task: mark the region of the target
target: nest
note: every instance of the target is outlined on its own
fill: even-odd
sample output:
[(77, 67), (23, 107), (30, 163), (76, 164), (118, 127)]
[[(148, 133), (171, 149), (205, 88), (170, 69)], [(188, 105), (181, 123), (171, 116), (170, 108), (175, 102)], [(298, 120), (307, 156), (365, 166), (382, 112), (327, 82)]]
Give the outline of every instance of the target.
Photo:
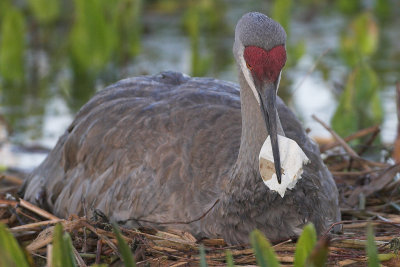
[[(336, 133), (317, 118), (314, 118), (329, 130), (336, 141), (320, 145), (326, 163), (333, 174), (340, 193), (340, 202), (343, 221), (334, 223), (343, 225), (343, 234), (331, 234), (328, 230), (323, 236), (329, 243), (328, 266), (365, 266), (367, 259), (365, 250), (366, 242), (366, 225), (372, 223), (375, 233), (375, 240), (383, 266), (400, 266), (400, 259), (397, 253), (400, 249), (400, 203), (399, 185), (400, 181), (396, 176), (400, 171), (400, 164), (390, 164), (384, 159), (368, 159), (364, 154), (373, 148), (372, 143), (380, 131), (377, 126), (362, 130), (344, 139), (340, 138)], [(60, 222), (72, 238), (75, 256), (79, 266), (86, 266), (96, 263), (105, 263), (113, 265), (121, 264), (120, 257), (117, 247), (117, 240), (110, 224), (101, 215), (91, 219), (75, 216), (66, 219), (62, 219), (24, 200), (12, 197), (22, 182), (21, 178), (3, 173), (0, 177), (0, 221), (6, 224), (17, 239), (30, 254), (37, 266), (46, 265), (48, 248), (51, 243), (55, 224)], [(236, 265), (255, 265), (256, 261), (253, 250), (249, 245), (237, 246), (229, 246), (221, 239), (209, 239), (197, 240), (189, 233), (176, 230), (161, 231), (154, 229), (128, 229), (121, 227), (122, 236), (131, 248), (138, 266), (198, 266), (200, 261), (199, 247), (204, 246), (207, 263), (211, 266), (226, 266), (226, 250), (230, 250)], [(273, 246), (282, 265), (294, 265), (295, 240), (287, 240)], [(359, 151), (355, 151), (347, 142), (363, 137)], [(383, 149), (379, 148), (378, 156)]]

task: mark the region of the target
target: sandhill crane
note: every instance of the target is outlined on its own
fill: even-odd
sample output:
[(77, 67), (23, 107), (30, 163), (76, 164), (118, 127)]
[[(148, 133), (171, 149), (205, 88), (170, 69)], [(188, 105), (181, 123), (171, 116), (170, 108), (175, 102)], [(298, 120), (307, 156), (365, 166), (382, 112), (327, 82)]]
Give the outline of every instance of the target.
[[(324, 231), (330, 224), (340, 220), (337, 189), (330, 173), (322, 161), (317, 147), (306, 134), (299, 121), (276, 94), (282, 69), (286, 60), (285, 42), (287, 34), (278, 23), (260, 13), (253, 12), (244, 15), (236, 26), (233, 50), (237, 65), (240, 87), (232, 83), (209, 78), (192, 78), (180, 73), (166, 72), (153, 76), (136, 77), (123, 80), (99, 92), (81, 108), (73, 121), (44, 162), (29, 175), (22, 189), (25, 199), (38, 203), (63, 218), (73, 213), (83, 215), (84, 206), (88, 212), (98, 209), (112, 220), (134, 227), (141, 225), (159, 228), (178, 228), (189, 231), (197, 237), (224, 238), (228, 244), (248, 243), (249, 232), (258, 227), (273, 242), (298, 235), (303, 225), (312, 221), (319, 232)], [(304, 165), (304, 171), (296, 186), (282, 197), (265, 186), (259, 172), (259, 151), (269, 134), (271, 139), (276, 175), (279, 180), (281, 174), (277, 133), (297, 142), (311, 163)]]

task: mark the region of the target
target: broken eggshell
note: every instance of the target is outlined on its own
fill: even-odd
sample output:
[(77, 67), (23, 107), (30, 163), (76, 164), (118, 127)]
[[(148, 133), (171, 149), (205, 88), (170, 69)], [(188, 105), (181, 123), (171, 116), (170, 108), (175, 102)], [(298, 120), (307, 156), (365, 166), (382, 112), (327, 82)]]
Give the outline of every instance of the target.
[(303, 151), (295, 141), (284, 136), (278, 135), (278, 142), (281, 164), (281, 184), (278, 183), (275, 171), (274, 162), (270, 137), (268, 136), (261, 149), (259, 156), (259, 168), (261, 176), (266, 186), (271, 190), (278, 192), (281, 197), (283, 198), (287, 189), (293, 189), (296, 184), (298, 179), (300, 179), (303, 172), (303, 165), (307, 164), (310, 161)]

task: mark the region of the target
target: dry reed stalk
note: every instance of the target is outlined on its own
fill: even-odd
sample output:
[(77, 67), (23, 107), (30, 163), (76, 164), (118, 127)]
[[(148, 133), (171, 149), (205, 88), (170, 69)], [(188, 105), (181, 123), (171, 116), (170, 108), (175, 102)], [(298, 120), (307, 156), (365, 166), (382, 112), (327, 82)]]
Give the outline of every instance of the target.
[(170, 266), (170, 267), (174, 267), (185, 266), (189, 263), (185, 261), (182, 262), (179, 262)]
[(53, 266), (52, 261), (52, 248), (53, 250), (52, 244), (48, 244), (50, 245), (47, 245), (47, 265), (48, 267), (52, 267)]
[(61, 220), (58, 217), (36, 206), (29, 202), (22, 199), (20, 199), (19, 204), (23, 207), (41, 216), (50, 220)]
[(294, 261), (294, 257), (292, 256), (279, 256), (278, 254), (277, 258), (279, 262), (280, 261), (282, 263), (293, 263)]
[(14, 227), (9, 230), (14, 233), (17, 232), (21, 232), (29, 230), (33, 230), (38, 228), (41, 227), (55, 224), (64, 221), (63, 219), (55, 219), (57, 220), (52, 220), (44, 221), (33, 223), (28, 224)]

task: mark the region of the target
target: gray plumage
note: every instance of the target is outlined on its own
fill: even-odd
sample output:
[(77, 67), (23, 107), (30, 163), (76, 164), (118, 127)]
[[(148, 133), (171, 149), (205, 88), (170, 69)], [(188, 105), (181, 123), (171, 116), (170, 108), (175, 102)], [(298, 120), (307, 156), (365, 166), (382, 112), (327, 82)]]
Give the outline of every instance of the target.
[[(97, 93), (78, 113), (72, 123), (43, 163), (30, 174), (25, 183), (23, 189), (25, 199), (45, 206), (58, 216), (65, 217), (73, 213), (83, 215), (84, 204), (89, 213), (98, 208), (113, 221), (125, 221), (130, 226), (146, 225), (158, 228), (178, 228), (189, 231), (197, 237), (223, 238), (230, 244), (248, 243), (248, 234), (257, 227), (273, 241), (296, 236), (305, 223), (313, 222), (320, 233), (332, 223), (340, 219), (337, 190), (331, 175), (321, 160), (317, 146), (309, 139), (296, 117), (284, 104), (281, 99), (277, 98), (277, 109), (285, 135), (298, 143), (311, 161), (304, 169), (303, 177), (293, 190), (287, 191), (284, 198), (269, 190), (264, 184), (258, 169), (258, 156), (261, 146), (268, 135), (259, 105), (239, 66), (240, 95), (238, 85), (209, 78), (191, 78), (179, 73), (167, 72), (154, 76), (144, 76), (123, 80)], [(256, 45), (250, 41), (256, 39), (256, 44), (267, 49), (284, 43), (285, 35), (279, 24), (258, 13), (251, 13), (244, 16), (237, 25), (234, 53), (237, 60), (244, 45), (241, 39), (246, 38), (247, 45)], [(186, 224), (158, 224), (158, 222), (186, 222), (202, 217), (218, 200), (217, 204), (200, 220)], [(240, 38), (241, 33), (255, 28), (259, 29), (256, 38), (245, 34)], [(264, 33), (261, 27), (264, 23), (271, 29)]]
[(272, 48), (277, 45), (284, 45), (286, 41), (286, 34), (282, 26), (263, 14), (256, 12), (252, 12), (244, 15), (239, 21), (236, 27), (235, 32), (235, 43), (236, 45), (240, 44), (245, 47), (248, 46), (255, 46), (263, 48), (268, 51)]

